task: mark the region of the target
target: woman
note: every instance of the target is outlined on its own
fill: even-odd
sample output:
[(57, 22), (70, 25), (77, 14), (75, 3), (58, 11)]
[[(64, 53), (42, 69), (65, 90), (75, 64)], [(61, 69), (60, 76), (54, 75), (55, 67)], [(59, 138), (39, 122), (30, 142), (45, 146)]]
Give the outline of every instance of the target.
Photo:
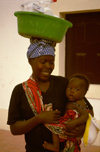
[[(61, 115), (63, 115), (65, 111), (65, 107), (66, 101), (65, 91), (67, 83), (67, 81), (65, 78), (58, 76), (51, 76), (51, 74), (54, 68), (55, 50), (55, 46), (54, 42), (38, 39), (34, 39), (30, 45), (27, 52), (28, 61), (32, 68), (32, 75), (30, 79), (25, 82), (16, 86), (13, 91), (12, 94), (10, 102), (8, 117), (8, 122), (6, 122), (10, 125), (10, 129), (13, 135), (18, 135), (25, 134), (26, 147), (26, 152), (49, 152), (43, 148), (43, 145), (44, 141), (51, 142), (52, 144), (52, 133), (43, 125), (46, 123), (54, 123), (58, 121)], [(77, 128), (72, 131), (69, 129), (67, 133), (65, 134), (75, 136), (78, 135), (83, 134), (85, 124), (84, 126), (83, 124), (83, 129)], [(47, 106), (51, 102), (53, 106), (53, 111), (44, 111), (43, 108), (40, 103), (41, 99), (41, 94), (43, 98), (43, 104)], [(37, 102), (34, 105), (35, 109), (34, 113), (31, 108), (31, 104), (28, 101), (28, 94), (27, 89), (29, 92), (30, 96), (30, 101), (32, 100)], [(63, 143), (61, 143), (61, 146), (60, 150), (63, 146)], [(32, 95), (33, 98), (31, 98)]]

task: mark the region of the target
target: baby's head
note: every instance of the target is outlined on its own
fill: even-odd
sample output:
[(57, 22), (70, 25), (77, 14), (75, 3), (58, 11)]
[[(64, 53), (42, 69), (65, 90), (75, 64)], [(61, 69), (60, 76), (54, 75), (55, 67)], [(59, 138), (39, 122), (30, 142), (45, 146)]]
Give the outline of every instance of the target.
[(81, 74), (75, 74), (73, 75), (69, 78), (68, 85), (66, 89), (66, 95), (69, 100), (70, 101), (74, 101), (81, 100), (85, 95), (89, 87), (89, 81), (87, 77), (85, 75)]

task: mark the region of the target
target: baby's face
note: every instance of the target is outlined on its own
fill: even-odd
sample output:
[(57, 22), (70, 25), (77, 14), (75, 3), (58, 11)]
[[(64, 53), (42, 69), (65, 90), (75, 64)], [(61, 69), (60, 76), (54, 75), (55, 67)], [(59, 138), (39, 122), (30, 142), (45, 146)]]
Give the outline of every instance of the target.
[(74, 101), (72, 102), (79, 100), (83, 98), (86, 92), (86, 89), (84, 80), (77, 78), (73, 78), (69, 81), (66, 91), (66, 95), (69, 100), (70, 101)]

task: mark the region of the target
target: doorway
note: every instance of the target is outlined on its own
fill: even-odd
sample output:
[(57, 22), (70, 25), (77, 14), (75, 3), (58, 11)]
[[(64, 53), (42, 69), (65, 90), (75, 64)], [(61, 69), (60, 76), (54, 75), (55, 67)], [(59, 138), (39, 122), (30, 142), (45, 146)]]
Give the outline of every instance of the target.
[(84, 13), (70, 14), (66, 15), (66, 19), (72, 22), (73, 23), (73, 27), (70, 29), (68, 31), (66, 35), (66, 42), (65, 59), (65, 76), (68, 77), (73, 74), (76, 73), (81, 73), (87, 75), (89, 79), (91, 84), (100, 84), (100, 12), (94, 12), (92, 13)]

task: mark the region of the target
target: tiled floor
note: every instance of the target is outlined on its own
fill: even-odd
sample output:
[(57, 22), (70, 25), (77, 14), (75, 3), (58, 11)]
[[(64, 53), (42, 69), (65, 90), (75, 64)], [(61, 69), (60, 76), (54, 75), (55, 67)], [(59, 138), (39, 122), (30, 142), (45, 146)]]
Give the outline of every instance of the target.
[(81, 148), (82, 152), (100, 152), (100, 146), (94, 146), (93, 145), (85, 147), (81, 146)]
[(0, 152), (25, 152), (25, 148), (24, 147), (25, 143), (24, 140), (24, 136), (23, 135), (21, 136), (14, 136), (9, 132), (11, 131), (8, 131), (0, 130)]
[[(0, 152), (25, 152), (25, 150), (24, 146), (25, 146), (24, 138), (23, 134), (22, 136), (14, 136), (8, 131), (4, 130), (0, 130)], [(94, 146), (89, 146), (85, 148), (82, 146), (82, 152), (100, 152), (100, 147)]]

